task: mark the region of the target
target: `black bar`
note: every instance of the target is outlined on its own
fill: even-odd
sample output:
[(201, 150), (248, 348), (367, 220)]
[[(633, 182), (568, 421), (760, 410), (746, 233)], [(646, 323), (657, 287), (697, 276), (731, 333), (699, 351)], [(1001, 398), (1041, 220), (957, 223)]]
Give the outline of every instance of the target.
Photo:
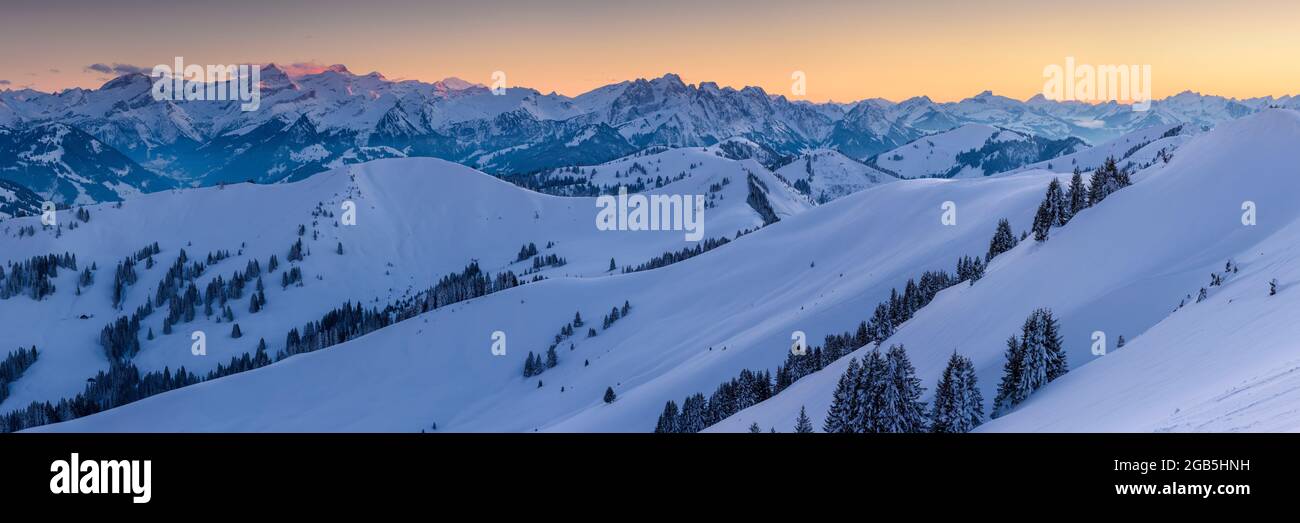
[[(818, 498), (845, 488), (860, 496), (888, 499), (993, 502), (1000, 499), (1056, 500), (1093, 506), (1216, 507), (1283, 503), (1294, 497), (1298, 436), (1273, 434), (865, 435), (735, 434), (727, 435), (487, 434), (13, 434), (0, 437), (1, 493), (45, 507), (89, 506), (141, 511), (219, 503), (256, 505), (272, 496), (283, 499), (327, 499), (333, 504), (365, 506), (382, 502), (390, 506), (436, 504), (442, 510), (550, 496), (588, 495), (610, 500), (656, 502), (697, 495), (778, 502), (760, 493), (788, 491), (791, 496)], [(130, 494), (53, 494), (51, 464), (75, 454), (85, 460), (150, 460), (150, 501), (137, 505)], [(1118, 495), (1116, 484), (1248, 486), (1248, 495)], [(1116, 459), (1127, 469), (1140, 469), (1139, 464), (1175, 460), (1180, 470), (1117, 470)]]

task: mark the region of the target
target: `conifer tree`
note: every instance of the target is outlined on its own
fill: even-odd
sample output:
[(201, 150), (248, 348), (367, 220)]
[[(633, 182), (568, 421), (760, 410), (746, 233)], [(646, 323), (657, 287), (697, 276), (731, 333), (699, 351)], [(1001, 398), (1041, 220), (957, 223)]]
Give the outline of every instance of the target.
[(860, 432), (871, 433), (881, 432), (882, 423), (881, 416), (886, 409), (883, 389), (887, 382), (887, 365), (884, 358), (878, 349), (873, 349), (864, 359), (855, 381), (854, 396), (856, 403), (856, 408), (852, 413), (851, 432)]
[(995, 416), (1003, 414), (1043, 386), (1068, 372), (1068, 365), (1059, 332), (1059, 326), (1049, 309), (1037, 309), (1027, 318), (1022, 328), (1022, 335), (1018, 343), (1013, 335), (1008, 341), (1007, 361), (1004, 367), (1004, 374), (995, 403)]
[(1088, 207), (1088, 192), (1083, 182), (1082, 175), (1077, 166), (1073, 172), (1068, 191), (1068, 219), (1072, 219), (1076, 215), (1084, 209)]
[(1069, 220), (1068, 211), (1068, 204), (1058, 178), (1053, 177), (1049, 184), (1045, 200), (1049, 205), (1052, 217), (1052, 226), (1063, 226)]
[(991, 240), (985, 259), (986, 262), (991, 260), (998, 255), (1015, 247), (1019, 242), (1012, 231), (1008, 220), (1004, 218), (999, 221), (994, 235)]
[(1018, 387), (1020, 380), (1022, 358), (1020, 353), (1021, 349), (1021, 344), (1014, 334), (1007, 341), (1007, 348), (1004, 354), (1005, 358), (1002, 377), (995, 400), (993, 413), (994, 417), (999, 416), (1024, 399)]
[(1044, 200), (1037, 209), (1032, 226), (1035, 241), (1042, 242), (1049, 239), (1049, 232), (1053, 222), (1053, 215), (1050, 204)]
[(607, 389), (604, 394), (603, 400), (606, 404), (611, 403), (617, 399), (616, 395), (611, 387), (607, 387)]
[(806, 408), (802, 406), (795, 426), (795, 433), (812, 433), (814, 430), (810, 420), (806, 413)]
[(977, 385), (973, 362), (968, 358), (959, 355), (954, 352), (948, 363), (937, 387), (930, 416), (931, 431), (938, 433), (966, 433), (983, 422), (983, 412), (982, 397)]
[(877, 432), (898, 433), (913, 433), (926, 431), (925, 404), (919, 400), (925, 392), (903, 346), (891, 346), (887, 352), (880, 390), (879, 404), (881, 408), (877, 416)]
[(823, 425), (823, 432), (830, 433), (845, 433), (854, 432), (854, 423), (856, 419), (857, 401), (855, 393), (859, 370), (859, 366), (856, 358), (851, 358), (846, 370), (840, 377), (832, 398), (832, 402)]
[(679, 413), (677, 404), (670, 399), (666, 404), (663, 412), (660, 417), (656, 426), (655, 433), (675, 433), (680, 432), (679, 423)]
[(555, 345), (551, 345), (548, 349), (545, 364), (547, 368), (551, 368), (555, 367), (558, 363), (558, 357)]
[(530, 351), (527, 356), (526, 359), (523, 372), (523, 377), (531, 377), (537, 373), (537, 365), (535, 359), (535, 355)]

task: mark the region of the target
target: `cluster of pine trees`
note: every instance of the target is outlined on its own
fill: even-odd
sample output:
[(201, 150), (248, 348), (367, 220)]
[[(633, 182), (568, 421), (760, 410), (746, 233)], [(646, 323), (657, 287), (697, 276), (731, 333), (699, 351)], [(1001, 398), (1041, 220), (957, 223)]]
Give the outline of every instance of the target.
[(127, 404), (152, 395), (200, 382), (199, 377), (180, 368), (174, 375), (167, 369), (142, 375), (135, 365), (111, 362), (109, 371), (101, 371), (88, 380), (84, 390), (71, 399), (65, 398), (54, 404), (48, 402), (32, 402), (28, 407), (0, 416), (0, 432), (14, 432), (37, 426), (71, 420)]
[(772, 207), (767, 197), (768, 188), (764, 182), (751, 173), (747, 173), (748, 189), (748, 195), (746, 201), (759, 215), (764, 220), (764, 227), (780, 220), (779, 219)]
[(964, 256), (958, 259), (956, 267), (957, 281), (968, 281), (972, 284), (982, 278), (985, 271), (985, 265), (983, 260), (978, 256)]
[(692, 247), (687, 247), (675, 252), (670, 251), (634, 267), (628, 266), (624, 267), (623, 273), (637, 272), (664, 267), (699, 255), (729, 243), (731, 241), (724, 236), (717, 238), (708, 238)]
[(1084, 186), (1081, 172), (1076, 168), (1071, 179), (1068, 190), (1063, 190), (1058, 180), (1053, 178), (1048, 187), (1044, 200), (1040, 203), (1033, 222), (1032, 229), (1036, 241), (1045, 241), (1049, 238), (1050, 228), (1066, 225), (1075, 215), (1087, 208), (1098, 204), (1111, 194), (1131, 184), (1130, 174), (1125, 170), (1118, 168), (1115, 159), (1112, 157), (1107, 159), (1103, 166), (1094, 171), (1088, 186)]
[(540, 255), (533, 257), (532, 264), (532, 270), (536, 271), (548, 266), (559, 267), (568, 264), (566, 259), (555, 254), (548, 254), (546, 255)]
[(56, 289), (53, 279), (57, 278), (59, 269), (77, 271), (76, 255), (65, 253), (61, 255), (52, 254), (35, 256), (17, 263), (9, 263), (7, 271), (0, 266), (0, 300), (24, 294), (35, 300), (40, 300), (54, 293)]
[(914, 433), (928, 431), (925, 402), (919, 401), (925, 390), (902, 346), (891, 346), (885, 355), (881, 355), (878, 349), (872, 350), (860, 366), (854, 357), (839, 380), (823, 428), (826, 433)]
[(141, 324), (141, 314), (134, 314), (130, 317), (123, 316), (105, 327), (101, 332), (100, 343), (110, 361), (124, 362), (129, 360), (140, 351), (140, 345), (138, 337)]
[(986, 264), (997, 256), (1014, 248), (1020, 242), (1012, 231), (1008, 220), (1004, 218), (999, 221), (994, 234), (990, 241), (989, 247), (984, 260)]
[(707, 400), (701, 392), (685, 398), (680, 409), (674, 401), (668, 401), (663, 412), (659, 417), (655, 430), (656, 433), (696, 433), (742, 410), (769, 398), (775, 393), (771, 374), (766, 371), (753, 371), (745, 369), (736, 377), (720, 385)]
[(462, 272), (450, 274), (442, 278), (432, 287), (424, 291), (421, 308), (413, 312), (417, 314), (440, 307), (515, 287), (521, 283), (518, 277), (511, 271), (499, 273), (494, 277), (482, 271), (477, 262), (473, 261)]
[(20, 348), (8, 354), (3, 361), (0, 361), (0, 404), (8, 397), (8, 384), (15, 381), (37, 360), (38, 353), (34, 345), (29, 351)]
[(538, 255), (539, 251), (537, 247), (534, 243), (531, 242), (522, 246), (516, 258), (515, 262), (523, 261), (531, 257)]
[[(523, 372), (525, 378), (539, 375), (547, 369), (552, 368), (558, 365), (557, 347), (566, 339), (572, 337), (579, 328), (586, 325), (579, 312), (575, 312), (574, 320), (563, 325), (546, 351), (545, 358), (530, 351), (527, 356)], [(572, 343), (569, 350), (573, 350)]]
[[(135, 270), (135, 259), (132, 257), (127, 257), (116, 266), (114, 273), (114, 279), (111, 297), (112, 304), (115, 309), (120, 309), (125, 299), (125, 294), (128, 287), (135, 284), (138, 280), (138, 276)], [(93, 278), (87, 278), (88, 273), (83, 273), (82, 280), (93, 280)]]
[(304, 258), (304, 249), (302, 239), (298, 238), (291, 246), (286, 257), (290, 262), (297, 261), (301, 262)]
[(281, 283), (282, 289), (286, 289), (292, 285), (302, 286), (303, 282), (303, 275), (300, 267), (294, 266), (282, 273)]
[(558, 365), (558, 356), (555, 344), (548, 348), (544, 360), (541, 355), (535, 355), (530, 351), (527, 356), (523, 372), (525, 378), (539, 375), (545, 371)]
[(878, 341), (871, 335), (872, 331), (865, 321), (860, 323), (856, 333), (831, 334), (826, 336), (824, 345), (809, 348), (803, 356), (788, 352), (784, 365), (778, 365), (775, 375), (774, 393), (779, 393), (799, 379), (822, 369), (831, 363), (859, 348)]
[(993, 416), (1001, 416), (1026, 399), (1036, 390), (1068, 372), (1068, 364), (1062, 342), (1059, 325), (1049, 309), (1037, 309), (1025, 320), (1020, 339), (1013, 334), (1007, 341), (1006, 357), (1003, 376), (995, 399)]
[(626, 299), (621, 309), (616, 306), (612, 308), (610, 313), (604, 316), (602, 323), (602, 329), (608, 329), (616, 322), (623, 317), (626, 317), (630, 311), (630, 304)]
[(276, 355), (276, 361), (297, 354), (316, 351), (364, 335), (392, 324), (391, 315), (387, 312), (374, 309), (365, 309), (360, 302), (354, 304), (350, 302), (327, 313), (319, 320), (307, 322), (300, 332), (298, 328), (292, 328), (286, 336), (285, 348)]
[(871, 339), (878, 342), (889, 338), (901, 324), (910, 319), (915, 312), (929, 303), (937, 293), (964, 280), (941, 271), (927, 271), (921, 275), (919, 282), (909, 278), (902, 293), (892, 288), (890, 299), (879, 304), (868, 323), (868, 332)]
[[(831, 363), (861, 347), (879, 343), (890, 337), (901, 324), (909, 319), (915, 312), (929, 303), (937, 293), (964, 280), (956, 278), (945, 271), (925, 271), (919, 279), (908, 279), (901, 293), (896, 289), (892, 289), (890, 298), (878, 304), (872, 317), (860, 323), (855, 332), (847, 332), (837, 335), (833, 334), (826, 336), (824, 346), (809, 347), (804, 355), (789, 353), (784, 364), (777, 366), (772, 394), (778, 393), (803, 377), (820, 370)], [(678, 408), (671, 402), (665, 408), (665, 412)]]

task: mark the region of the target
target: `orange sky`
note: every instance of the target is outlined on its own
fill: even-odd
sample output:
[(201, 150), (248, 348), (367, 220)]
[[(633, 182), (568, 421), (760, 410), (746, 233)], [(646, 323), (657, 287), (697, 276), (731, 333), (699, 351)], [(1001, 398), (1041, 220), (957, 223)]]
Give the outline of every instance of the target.
[(636, 2), (479, 0), (472, 2), (301, 0), (278, 2), (235, 0), (161, 10), (142, 0), (116, 3), (13, 0), (0, 20), (0, 89), (27, 86), (43, 90), (98, 86), (110, 76), (86, 69), (90, 64), (124, 64), (149, 68), (182, 55), (188, 63), (341, 62), (358, 74), (376, 70), (391, 78), (434, 80), (449, 76), (489, 84), (492, 70), (506, 71), (510, 84), (573, 95), (614, 81), (677, 72), (688, 82), (712, 81), (731, 86), (757, 85), (789, 97), (793, 70), (807, 73), (807, 99), (848, 101), (878, 96), (896, 100), (923, 94), (940, 101), (961, 99), (987, 89), (1014, 98), (1027, 98), (1043, 90), (1043, 68), (1072, 56), (1081, 64), (1150, 64), (1154, 96), (1163, 97), (1186, 89), (1235, 97), (1300, 94), (1300, 1), (1268, 0), (1224, 4), (1202, 0), (1126, 2), (956, 1), (684, 1)]

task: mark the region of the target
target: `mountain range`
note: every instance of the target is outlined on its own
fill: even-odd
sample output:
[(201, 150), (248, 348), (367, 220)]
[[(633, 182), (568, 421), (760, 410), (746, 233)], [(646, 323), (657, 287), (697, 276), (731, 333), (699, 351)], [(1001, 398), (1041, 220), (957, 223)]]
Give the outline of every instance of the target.
[[(1028, 146), (1011, 155), (1015, 162), (966, 161), (1005, 170), (1067, 154), (1148, 127), (1183, 124), (1196, 132), (1271, 106), (1300, 107), (1300, 97), (1236, 99), (1186, 92), (1157, 101), (1144, 113), (1113, 102), (1094, 104), (1049, 101), (1040, 96), (1020, 101), (984, 92), (962, 101), (937, 103), (924, 96), (895, 102), (875, 98), (852, 103), (811, 103), (749, 87), (736, 89), (707, 82), (688, 84), (675, 74), (610, 84), (573, 97), (518, 87), (497, 90), (454, 78), (431, 83), (388, 79), (376, 72), (358, 76), (339, 64), (316, 73), (292, 76), (272, 63), (261, 67), (261, 109), (242, 113), (238, 102), (155, 100), (150, 92), (152, 78), (138, 73), (122, 75), (97, 88), (47, 93), (27, 89), (0, 91), (0, 175), (62, 204), (120, 200), (133, 194), (183, 186), (202, 186), (249, 181), (271, 183), (298, 180), (338, 166), (391, 157), (437, 157), (498, 175), (525, 175), (569, 166), (598, 164), (652, 147), (702, 147), (740, 139), (761, 149), (773, 169), (816, 150), (833, 150), (859, 163), (877, 160), (887, 173), (890, 153), (924, 138), (978, 124), (1020, 135)], [(907, 174), (933, 176), (975, 171), (951, 165)]]

